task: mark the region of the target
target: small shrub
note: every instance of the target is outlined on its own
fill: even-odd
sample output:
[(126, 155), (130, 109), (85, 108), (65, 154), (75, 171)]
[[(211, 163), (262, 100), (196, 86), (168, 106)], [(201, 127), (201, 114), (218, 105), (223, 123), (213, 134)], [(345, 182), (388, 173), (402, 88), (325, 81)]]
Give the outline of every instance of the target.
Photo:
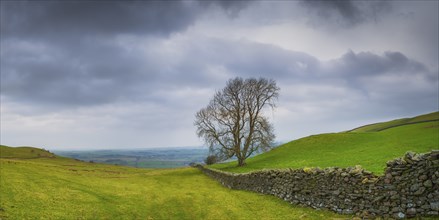
[(205, 159), (205, 163), (208, 165), (214, 164), (218, 162), (219, 162), (219, 160), (218, 156), (214, 155), (210, 155)]

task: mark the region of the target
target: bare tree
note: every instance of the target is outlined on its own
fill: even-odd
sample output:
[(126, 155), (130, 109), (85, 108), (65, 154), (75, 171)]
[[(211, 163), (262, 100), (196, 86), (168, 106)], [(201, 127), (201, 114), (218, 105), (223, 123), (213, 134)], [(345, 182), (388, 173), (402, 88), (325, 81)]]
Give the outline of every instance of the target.
[(238, 166), (244, 166), (247, 158), (257, 151), (266, 151), (272, 148), (272, 143), (275, 137), (273, 133), (273, 127), (266, 117), (261, 114), (265, 106), (275, 108), (275, 102), (279, 95), (278, 91), (280, 90), (275, 81), (262, 78), (257, 79), (251, 78), (243, 80), (242, 78), (236, 78), (228, 81), (225, 88), (220, 91), (216, 92), (213, 98), (207, 106), (196, 113), (196, 119), (194, 124), (197, 128), (197, 132), (198, 136), (203, 138), (208, 145), (211, 153), (226, 159), (236, 156), (238, 160)]

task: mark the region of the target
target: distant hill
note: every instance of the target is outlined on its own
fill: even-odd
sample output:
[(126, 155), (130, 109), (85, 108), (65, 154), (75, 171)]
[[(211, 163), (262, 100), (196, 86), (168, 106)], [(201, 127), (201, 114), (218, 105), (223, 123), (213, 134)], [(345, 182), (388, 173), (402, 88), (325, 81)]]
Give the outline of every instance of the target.
[(208, 150), (205, 148), (156, 148), (154, 149), (126, 149), (104, 150), (71, 150), (69, 151), (63, 150), (53, 151), (58, 155), (85, 161), (92, 161), (98, 163), (102, 163), (120, 165), (144, 168), (171, 168), (189, 166), (190, 163), (202, 163), (208, 154)]
[(380, 131), (391, 128), (410, 124), (420, 123), (432, 121), (438, 121), (439, 119), (439, 112), (434, 112), (432, 113), (426, 114), (418, 116), (411, 118), (406, 118), (398, 119), (386, 122), (376, 123), (359, 127), (351, 130), (347, 132), (373, 132)]
[(11, 158), (24, 159), (41, 158), (45, 157), (47, 158), (51, 158), (56, 157), (56, 155), (46, 150), (38, 148), (30, 147), (9, 147), (4, 145), (0, 145), (0, 158)]
[(0, 158), (26, 159), (65, 157), (72, 158), (88, 162), (102, 163), (109, 164), (129, 166), (143, 168), (172, 168), (189, 166), (190, 163), (202, 163), (208, 154), (208, 150), (204, 148), (197, 149), (187, 148), (144, 149), (122, 150), (107, 150), (71, 151), (54, 151), (54, 153), (47, 151), (48, 150), (32, 147), (11, 147), (3, 145), (0, 145)]
[(428, 114), (410, 118), (402, 119), (365, 126), (355, 129), (350, 132), (333, 133), (314, 135), (289, 142), (267, 152), (254, 157), (247, 160), (247, 165), (243, 167), (236, 167), (236, 162), (232, 162), (212, 165), (211, 167), (233, 172), (246, 172), (255, 170), (275, 168), (330, 167), (336, 166), (341, 167), (360, 165), (368, 170), (379, 174), (383, 173), (386, 161), (402, 156), (408, 151), (412, 151), (420, 153), (430, 151), (434, 149), (439, 149), (439, 127), (438, 112)]

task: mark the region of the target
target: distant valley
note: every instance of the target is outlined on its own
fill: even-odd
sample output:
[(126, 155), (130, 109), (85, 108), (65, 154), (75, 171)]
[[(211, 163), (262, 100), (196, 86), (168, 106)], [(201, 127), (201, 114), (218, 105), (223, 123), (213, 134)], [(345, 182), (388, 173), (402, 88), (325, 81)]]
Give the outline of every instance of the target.
[(54, 150), (53, 152), (61, 156), (72, 158), (88, 162), (103, 163), (117, 165), (129, 166), (143, 168), (171, 168), (188, 166), (191, 162), (200, 163), (204, 161), (208, 154), (208, 148), (181, 148), (162, 148), (140, 149), (126, 149), (108, 150)]

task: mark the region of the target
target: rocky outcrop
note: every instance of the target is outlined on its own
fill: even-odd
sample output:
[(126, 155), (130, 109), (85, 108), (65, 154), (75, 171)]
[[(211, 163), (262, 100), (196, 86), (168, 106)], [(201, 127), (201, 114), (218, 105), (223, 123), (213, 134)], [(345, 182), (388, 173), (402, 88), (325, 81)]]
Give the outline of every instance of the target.
[(318, 209), (328, 209), (343, 214), (354, 214), (364, 217), (372, 217), (376, 216), (398, 218), (406, 218), (418, 216), (439, 216), (439, 151), (433, 151), (426, 154), (417, 154), (409, 152), (402, 158), (387, 162), (387, 166), (384, 175), (377, 176), (363, 169), (359, 166), (347, 168), (313, 168), (278, 170), (265, 170), (241, 174), (229, 173), (207, 168), (199, 165), (197, 167), (210, 176), (229, 188), (247, 190), (273, 195), (295, 204), (303, 204)]

